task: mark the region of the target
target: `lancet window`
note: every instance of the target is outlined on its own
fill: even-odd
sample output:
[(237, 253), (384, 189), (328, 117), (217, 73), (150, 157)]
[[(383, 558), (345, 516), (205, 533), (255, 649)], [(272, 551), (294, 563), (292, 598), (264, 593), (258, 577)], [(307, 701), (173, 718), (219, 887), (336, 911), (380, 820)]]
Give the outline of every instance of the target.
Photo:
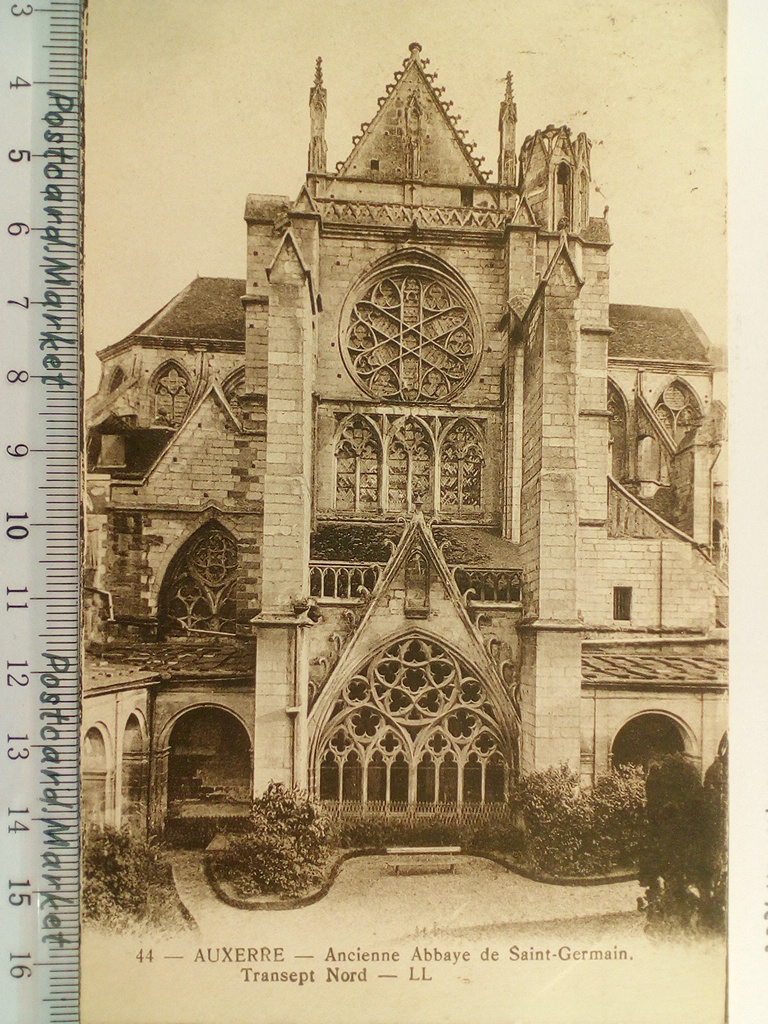
[(379, 506), (379, 485), (381, 462), (381, 447), (377, 436), (371, 425), (363, 417), (354, 417), (343, 429), (336, 446), (336, 509), (343, 511), (375, 511)]
[(680, 381), (676, 381), (665, 388), (656, 406), (656, 413), (659, 418), (676, 444), (680, 444), (687, 434), (698, 426), (701, 420), (701, 412), (697, 401), (688, 387)]
[(179, 552), (170, 567), (164, 584), (161, 602), (161, 630), (163, 634), (185, 634), (194, 629), (235, 634), (237, 616), (236, 593), (237, 571), (237, 546), (230, 534), (216, 523), (198, 531)]
[(570, 165), (562, 161), (557, 167), (555, 185), (555, 207), (554, 226), (556, 230), (572, 230), (572, 177)]
[(419, 505), (429, 508), (432, 504), (433, 488), (433, 447), (426, 429), (414, 419), (408, 419), (400, 426), (390, 444), (388, 462), (388, 506), (390, 511), (410, 511)]
[(475, 365), (478, 352), (476, 341), (477, 330), (469, 302), (458, 286), (427, 268), (404, 266), (395, 269), (369, 287), (352, 308), (345, 339), (347, 364), (358, 383), (367, 393), (378, 399), (397, 399), (409, 402), (434, 402), (449, 398), (468, 382)]
[(189, 377), (175, 364), (171, 364), (162, 370), (155, 379), (153, 399), (154, 403), (154, 420), (157, 424), (175, 427), (179, 426), (189, 405), (190, 397)]
[(476, 513), (481, 509), (481, 475), (483, 463), (483, 452), (475, 432), (465, 421), (459, 421), (450, 431), (442, 445), (440, 491), (442, 509)]
[(504, 801), (508, 785), (508, 761), (498, 723), (482, 680), (436, 641), (420, 637), (408, 637), (392, 644), (345, 684), (324, 732), (317, 759), (319, 798), (335, 802), (371, 804), (396, 810), (411, 805), (494, 803)]

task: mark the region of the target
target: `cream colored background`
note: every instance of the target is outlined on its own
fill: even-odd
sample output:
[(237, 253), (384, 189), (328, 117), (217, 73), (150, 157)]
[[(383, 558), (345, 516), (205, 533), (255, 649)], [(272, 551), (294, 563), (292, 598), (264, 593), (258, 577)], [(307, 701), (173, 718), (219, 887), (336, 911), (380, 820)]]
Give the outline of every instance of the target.
[[(377, 111), (376, 100), (408, 54), (408, 42), (418, 39), (480, 153), (494, 171), (498, 149), (497, 118), (506, 70), (514, 72), (520, 138), (553, 122), (586, 131), (592, 141), (593, 211), (610, 206), (613, 301), (690, 308), (716, 345), (725, 343), (724, 127), (725, 3), (720, 0), (375, 0), (91, 0), (89, 5), (86, 158), (86, 346), (88, 354), (125, 336), (197, 275), (243, 277), (245, 252), (244, 203), (247, 192), (297, 195), (305, 172), (308, 140), (307, 100), (317, 54), (323, 55), (328, 99), (329, 169), (349, 154), (352, 134)], [(98, 383), (89, 370), (88, 392)]]
[[(723, 101), (725, 4), (719, 0), (586, 0), (398, 2), (227, 0), (90, 0), (87, 101), (86, 346), (88, 353), (122, 338), (197, 274), (242, 276), (244, 268), (243, 204), (247, 191), (296, 193), (305, 167), (308, 126), (306, 102), (316, 54), (323, 54), (329, 99), (329, 166), (346, 156), (361, 120), (367, 120), (413, 38), (420, 41), (489, 168), (495, 166), (497, 108), (507, 67), (515, 74), (520, 137), (553, 121), (587, 131), (592, 141), (596, 213), (610, 205), (613, 300), (689, 307), (718, 346), (726, 342)], [(734, 92), (731, 220), (735, 236), (731, 355), (736, 375), (733, 461), (737, 481), (733, 525), (736, 638), (733, 765), (736, 776), (733, 923), (730, 972), (735, 1024), (763, 1020), (766, 993), (763, 905), (768, 899), (766, 876), (765, 629), (766, 568), (761, 510), (765, 500), (765, 382), (768, 372), (761, 306), (768, 274), (764, 236), (766, 144), (760, 126), (766, 123), (765, 44), (768, 28), (765, 0), (733, 0), (730, 79)], [(97, 385), (91, 359), (88, 390)]]

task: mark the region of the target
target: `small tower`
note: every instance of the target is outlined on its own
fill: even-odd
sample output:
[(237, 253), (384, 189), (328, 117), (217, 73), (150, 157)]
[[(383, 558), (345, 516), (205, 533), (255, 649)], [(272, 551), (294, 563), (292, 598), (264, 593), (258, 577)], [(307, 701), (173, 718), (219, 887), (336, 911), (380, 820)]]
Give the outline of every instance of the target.
[(327, 146), (325, 138), (325, 126), (327, 111), (327, 92), (323, 86), (322, 63), (322, 58), (318, 57), (316, 63), (315, 78), (313, 86), (310, 91), (309, 102), (311, 134), (308, 155), (308, 173), (325, 173), (327, 168)]
[(505, 96), (500, 106), (499, 125), (500, 145), (498, 167), (498, 180), (501, 185), (514, 185), (516, 176), (516, 145), (515, 138), (517, 118), (517, 112), (513, 94), (512, 73), (508, 71), (506, 78), (506, 87)]

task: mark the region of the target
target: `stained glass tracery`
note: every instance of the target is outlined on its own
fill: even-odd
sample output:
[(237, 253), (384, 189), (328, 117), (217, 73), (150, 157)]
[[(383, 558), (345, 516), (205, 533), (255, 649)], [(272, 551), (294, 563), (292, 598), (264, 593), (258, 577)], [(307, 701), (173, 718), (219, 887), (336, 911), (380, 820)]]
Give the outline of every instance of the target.
[(679, 382), (674, 382), (665, 388), (656, 406), (656, 414), (678, 445), (690, 431), (698, 426), (701, 420), (701, 413), (695, 398), (687, 387)]
[(459, 421), (450, 431), (442, 446), (440, 491), (442, 508), (448, 510), (477, 512), (481, 506), (481, 475), (484, 458), (481, 445), (474, 431), (464, 421)]
[(382, 802), (386, 804), (498, 802), (505, 798), (507, 771), (501, 734), (482, 681), (436, 641), (411, 636), (390, 645), (361, 672), (350, 679), (343, 688), (324, 732), (318, 759), (320, 798), (344, 802)]
[(397, 431), (390, 444), (388, 455), (388, 506), (391, 511), (410, 511), (419, 505), (428, 507), (432, 504), (433, 486), (433, 447), (426, 429), (416, 420), (412, 418), (405, 421)]
[(379, 441), (371, 425), (361, 417), (356, 417), (345, 425), (336, 446), (336, 509), (343, 511), (375, 511), (379, 504), (379, 484), (381, 453)]
[(232, 633), (236, 631), (236, 603), (237, 549), (234, 539), (219, 526), (205, 527), (193, 536), (177, 557), (170, 571), (170, 576), (164, 587), (163, 628), (165, 633), (183, 634), (192, 629)]
[(190, 399), (189, 382), (187, 377), (175, 365), (171, 365), (166, 371), (156, 379), (154, 386), (154, 417), (156, 422), (165, 425), (176, 427), (180, 425), (189, 404)]
[(361, 386), (374, 397), (420, 402), (439, 401), (452, 396), (467, 382), (474, 366), (476, 350), (473, 320), (466, 301), (454, 286), (423, 269), (405, 267), (394, 270), (386, 277), (373, 284), (353, 307), (346, 337), (347, 354), (353, 374)]

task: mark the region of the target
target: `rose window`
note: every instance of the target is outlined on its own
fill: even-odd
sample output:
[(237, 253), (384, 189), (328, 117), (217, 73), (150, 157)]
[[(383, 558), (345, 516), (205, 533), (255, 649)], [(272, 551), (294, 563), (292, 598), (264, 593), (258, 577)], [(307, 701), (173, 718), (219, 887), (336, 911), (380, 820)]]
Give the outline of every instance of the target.
[(404, 268), (396, 270), (367, 289), (364, 295), (353, 307), (346, 335), (346, 352), (352, 373), (362, 388), (375, 398), (419, 402), (441, 401), (449, 398), (467, 383), (474, 368), (477, 352), (475, 325), (467, 301), (456, 287), (422, 269)]

